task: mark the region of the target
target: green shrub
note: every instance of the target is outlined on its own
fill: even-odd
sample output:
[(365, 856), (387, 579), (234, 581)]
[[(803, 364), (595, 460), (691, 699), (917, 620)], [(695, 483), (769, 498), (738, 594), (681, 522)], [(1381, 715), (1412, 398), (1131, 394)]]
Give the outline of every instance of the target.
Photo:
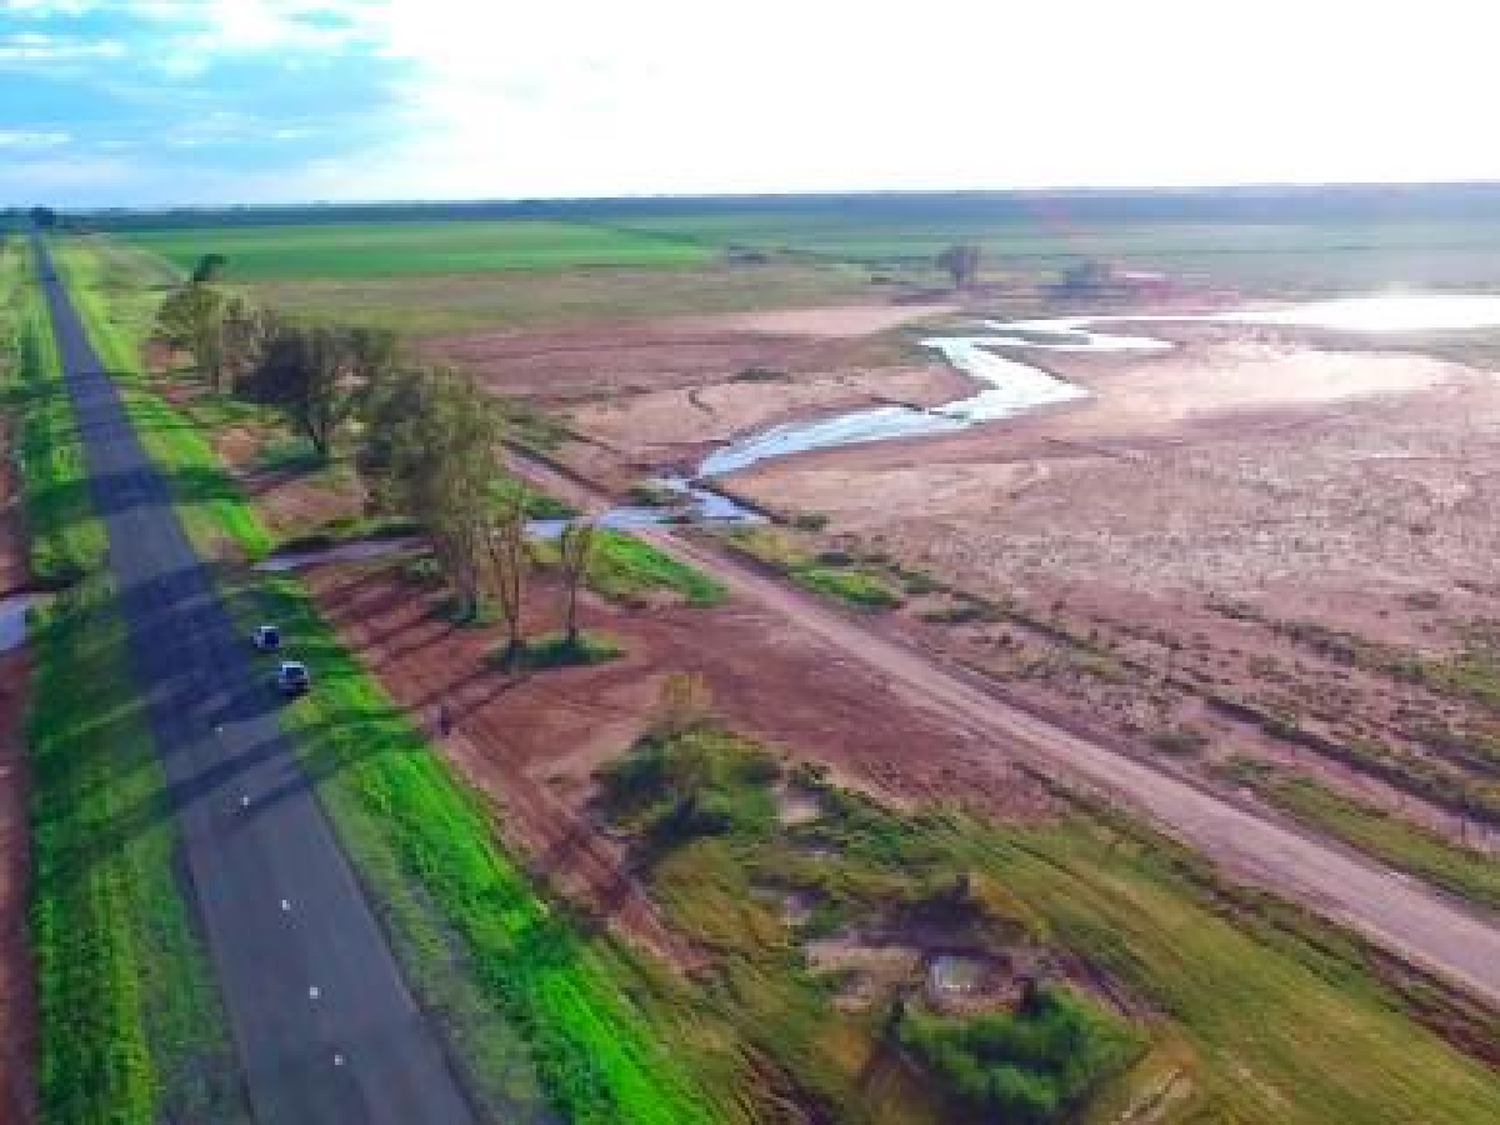
[(1145, 1049), (1141, 1037), (1126, 1025), (1080, 997), (1060, 989), (1040, 987), (1013, 1013), (987, 1013), (962, 1022), (917, 1014), (902, 1022), (901, 1041), (960, 1098), (976, 1109), (1013, 1125), (1044, 1125), (1064, 1119), (1082, 1106), (1099, 1086), (1131, 1065)]
[(830, 522), (830, 518), (826, 513), (818, 512), (802, 512), (793, 516), (791, 520), (792, 526), (800, 530), (819, 531), (824, 530)]
[(1151, 745), (1168, 754), (1183, 756), (1195, 754), (1204, 750), (1209, 744), (1209, 737), (1198, 729), (1189, 725), (1182, 725), (1157, 731), (1150, 738)]

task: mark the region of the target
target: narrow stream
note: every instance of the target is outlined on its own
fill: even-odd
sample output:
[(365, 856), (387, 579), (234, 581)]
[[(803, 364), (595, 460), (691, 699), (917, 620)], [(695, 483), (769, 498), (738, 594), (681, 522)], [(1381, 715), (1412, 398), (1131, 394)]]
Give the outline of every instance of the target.
[(1500, 294), (1415, 294), (1341, 298), (1282, 307), (1197, 314), (1114, 314), (982, 323), (992, 334), (933, 338), (922, 343), (942, 353), (951, 366), (986, 386), (977, 395), (927, 409), (899, 406), (868, 408), (810, 421), (781, 424), (730, 443), (708, 455), (697, 469), (700, 480), (724, 475), (760, 462), (801, 452), (876, 441), (939, 435), (1088, 396), (1088, 391), (1031, 365), (996, 355), (989, 348), (1099, 353), (1168, 350), (1176, 345), (1153, 337), (1096, 331), (1094, 325), (1189, 323), (1253, 324), (1366, 333), (1476, 329), (1500, 326)]

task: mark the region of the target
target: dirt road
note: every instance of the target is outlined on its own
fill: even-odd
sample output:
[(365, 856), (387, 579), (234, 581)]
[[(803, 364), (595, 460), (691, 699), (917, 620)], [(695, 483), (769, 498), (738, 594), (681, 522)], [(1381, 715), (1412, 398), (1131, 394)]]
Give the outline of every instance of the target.
[[(636, 532), (657, 546), (715, 575), (737, 596), (779, 614), (876, 671), (894, 692), (916, 707), (936, 709), (988, 740), (1000, 778), (1007, 760), (1023, 760), (1042, 771), (1082, 779), (1110, 791), (1237, 875), (1301, 902), (1354, 929), (1412, 963), (1437, 973), (1500, 1008), (1500, 920), (1464, 907), (1413, 880), (1358, 857), (1339, 846), (1287, 826), (1136, 759), (1086, 739), (1004, 702), (960, 670), (949, 668), (798, 591), (715, 552), (681, 540), (664, 528)], [(529, 459), (516, 459), (514, 467), (540, 486), (587, 511), (607, 505), (608, 498), (580, 482)]]

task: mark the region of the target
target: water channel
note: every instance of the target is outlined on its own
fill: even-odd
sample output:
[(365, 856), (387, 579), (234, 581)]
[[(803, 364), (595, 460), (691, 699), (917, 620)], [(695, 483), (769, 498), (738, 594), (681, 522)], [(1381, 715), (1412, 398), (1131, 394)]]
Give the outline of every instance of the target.
[(730, 443), (711, 453), (699, 466), (698, 477), (708, 479), (793, 453), (885, 440), (939, 435), (1088, 396), (1089, 392), (1032, 365), (994, 354), (993, 348), (1094, 353), (1167, 350), (1176, 346), (1169, 341), (1094, 327), (1165, 323), (1212, 323), (1277, 326), (1364, 333), (1465, 330), (1500, 326), (1500, 294), (1415, 294), (1342, 298), (1281, 307), (1194, 314), (1088, 315), (1006, 322), (984, 321), (985, 334), (930, 338), (922, 344), (941, 353), (948, 363), (985, 387), (975, 395), (931, 408), (888, 406), (861, 409), (830, 417), (775, 426)]

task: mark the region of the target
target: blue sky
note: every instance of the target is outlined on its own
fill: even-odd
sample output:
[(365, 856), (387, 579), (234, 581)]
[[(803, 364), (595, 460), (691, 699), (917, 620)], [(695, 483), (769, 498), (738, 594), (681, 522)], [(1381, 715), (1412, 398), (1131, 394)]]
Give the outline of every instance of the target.
[(528, 0), (0, 0), (0, 205), (44, 201), (63, 206), (746, 191), (1500, 178), (1500, 147), (1489, 143), (1492, 51), (1500, 26), (1488, 0), (1392, 0), (1359, 5), (1343, 0), (931, 0)]

